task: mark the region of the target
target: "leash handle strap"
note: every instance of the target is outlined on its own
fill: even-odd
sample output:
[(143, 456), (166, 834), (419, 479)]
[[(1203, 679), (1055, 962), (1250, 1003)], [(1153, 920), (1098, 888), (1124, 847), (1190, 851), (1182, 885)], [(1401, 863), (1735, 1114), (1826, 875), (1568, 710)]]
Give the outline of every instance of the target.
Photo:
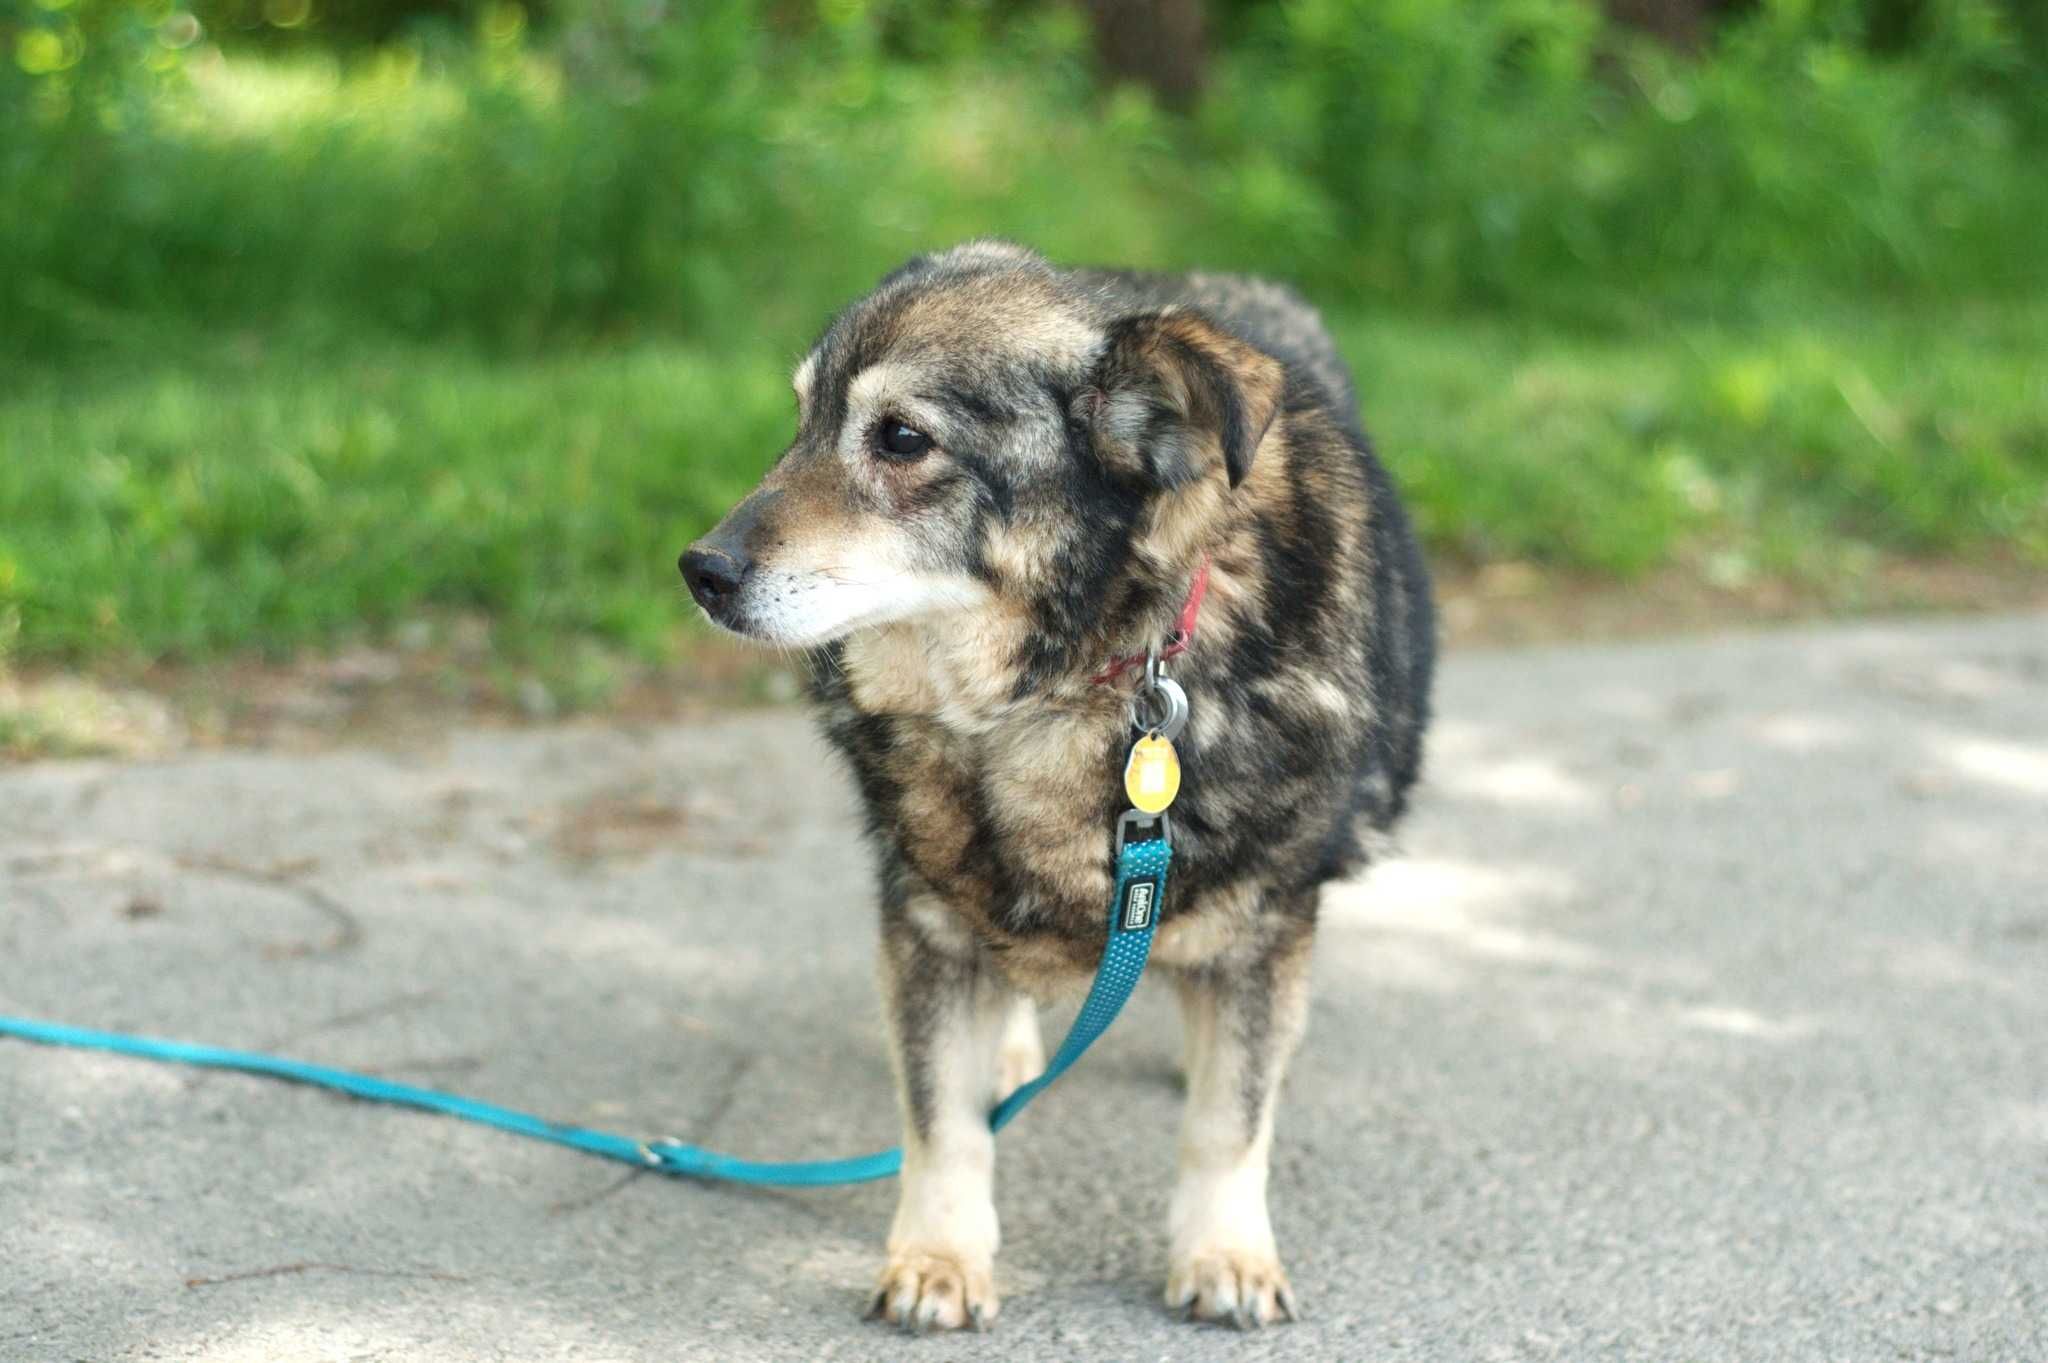
[[(442, 1114), (669, 1174), (756, 1185), (827, 1186), (884, 1179), (900, 1172), (903, 1154), (898, 1147), (864, 1156), (818, 1161), (754, 1161), (671, 1140), (643, 1142), (608, 1132), (556, 1122), (486, 1102), (357, 1073), (261, 1053), (84, 1028), (0, 1015), (0, 1034), (53, 1046), (89, 1049), (183, 1065), (239, 1071), (323, 1088), (357, 1098)], [(1074, 1062), (1111, 1025), (1136, 986), (1146, 963), (1172, 853), (1166, 838), (1125, 845), (1119, 852), (1106, 949), (1086, 1002), (1043, 1074), (1016, 1090), (990, 1114), (991, 1130), (998, 1130)]]
[(1017, 1088), (990, 1114), (991, 1131), (1000, 1131), (1023, 1107), (1061, 1075), (1110, 1027), (1137, 985), (1147, 962), (1172, 853), (1170, 839), (1163, 835), (1155, 840), (1125, 844), (1120, 848), (1105, 951), (1089, 993), (1061, 1045), (1040, 1075)]

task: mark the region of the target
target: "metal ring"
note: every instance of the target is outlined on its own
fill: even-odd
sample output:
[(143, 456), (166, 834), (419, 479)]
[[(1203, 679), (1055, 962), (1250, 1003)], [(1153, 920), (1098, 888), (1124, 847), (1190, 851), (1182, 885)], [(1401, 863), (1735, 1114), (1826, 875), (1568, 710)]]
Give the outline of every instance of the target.
[(1178, 736), (1185, 726), (1190, 710), (1188, 699), (1183, 688), (1169, 676), (1148, 676), (1147, 683), (1133, 693), (1128, 704), (1129, 719), (1133, 728), (1143, 734), (1156, 734), (1170, 742)]

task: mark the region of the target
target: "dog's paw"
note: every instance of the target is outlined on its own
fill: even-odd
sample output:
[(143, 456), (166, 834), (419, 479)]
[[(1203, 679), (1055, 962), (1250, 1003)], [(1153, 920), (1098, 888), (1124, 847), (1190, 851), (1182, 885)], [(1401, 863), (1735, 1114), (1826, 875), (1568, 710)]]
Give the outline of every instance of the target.
[(867, 1315), (871, 1319), (878, 1318), (919, 1334), (934, 1329), (986, 1329), (995, 1321), (1000, 1305), (994, 1289), (992, 1265), (988, 1260), (972, 1260), (945, 1250), (907, 1250), (891, 1255)]
[(1242, 1330), (1300, 1318), (1293, 1291), (1277, 1258), (1268, 1253), (1235, 1249), (1200, 1250), (1171, 1266), (1165, 1297), (1167, 1308), (1185, 1313), (1187, 1319), (1229, 1323)]

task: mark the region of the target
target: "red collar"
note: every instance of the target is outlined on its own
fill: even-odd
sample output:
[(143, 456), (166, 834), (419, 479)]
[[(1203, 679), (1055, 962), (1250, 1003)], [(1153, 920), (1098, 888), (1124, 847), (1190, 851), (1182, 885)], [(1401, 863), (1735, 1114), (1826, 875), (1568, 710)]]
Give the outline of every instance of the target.
[[(1206, 555), (1193, 578), (1188, 594), (1177, 617), (1174, 633), (1159, 655), (1161, 661), (1186, 653), (1191, 642), (1199, 610), (1206, 592), (1210, 569), (1210, 560)], [(1114, 660), (1106, 669), (1090, 679), (1095, 684), (1107, 684), (1126, 672), (1144, 665), (1148, 654), (1141, 652)]]

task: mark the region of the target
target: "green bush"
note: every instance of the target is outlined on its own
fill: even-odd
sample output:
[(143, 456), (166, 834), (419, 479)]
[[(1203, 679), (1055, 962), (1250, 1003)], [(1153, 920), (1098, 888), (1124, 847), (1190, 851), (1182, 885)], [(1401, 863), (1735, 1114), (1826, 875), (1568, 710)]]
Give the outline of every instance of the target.
[(792, 345), (824, 299), (847, 296), (905, 254), (944, 238), (1000, 229), (1076, 250), (1114, 230), (1127, 242), (1160, 236), (1164, 222), (1136, 181), (1163, 154), (1153, 114), (1134, 104), (1098, 123), (1071, 15), (1020, 27), (1015, 39), (1028, 67), (892, 57), (880, 19), (856, 12), (797, 43), (768, 34), (751, 5), (709, 0), (678, 21), (647, 28), (583, 25), (563, 35), (564, 62), (526, 49), (518, 25), (482, 26), (473, 45), (400, 44), (364, 58), (304, 54), (279, 62), (205, 55), (177, 90), (154, 94), (131, 121), (0, 119), (0, 159), (14, 212), (0, 223), (0, 305), (15, 319), (0, 344), (31, 355), (97, 341), (161, 315), (261, 328), (288, 317), (515, 346), (650, 326), (701, 338), (759, 334), (765, 324)]
[(470, 334), (509, 343), (639, 315), (686, 321), (734, 301), (704, 250), (748, 239), (768, 214), (758, 133), (746, 85), (729, 77), (754, 68), (753, 33), (738, 5), (661, 38), (646, 56), (653, 79), (631, 99), (561, 98), (519, 50), (517, 26), (481, 30), (478, 43), (432, 64), (419, 46), (399, 46), (349, 66), (317, 54), (284, 66), (238, 67), (213, 54), (175, 97), (148, 100), (134, 118), (25, 119), (0, 132), (9, 160), (9, 200), (26, 206), (0, 226), (1, 296), (24, 321), (9, 339), (51, 344), (127, 318), (160, 314), (255, 326), (287, 314), (341, 315), (416, 334)]
[(902, 255), (954, 236), (1006, 231), (1069, 257), (1239, 265), (1304, 280), (1328, 300), (1499, 306), (1551, 314), (1646, 317), (1669, 305), (1746, 306), (1760, 294), (1994, 292), (2039, 288), (2048, 270), (2031, 239), (2048, 206), (2026, 99), (2012, 94), (2025, 51), (1996, 10), (1974, 0), (1940, 0), (1911, 59), (1871, 53), (1849, 8), (1770, 0), (1696, 61), (1617, 36), (1584, 0), (1295, 0), (1240, 15), (1194, 123), (1162, 116), (1133, 92), (1096, 93), (1079, 14), (1065, 7), (829, 1), (771, 28), (757, 4), (702, 0), (655, 24), (608, 0), (567, 7), (538, 46), (515, 4), (482, 5), (464, 41), (410, 40), (366, 54), (222, 55), (171, 0), (13, 0), (12, 61), (1, 86), (0, 351), (34, 355), (147, 330), (162, 315), (261, 329), (288, 318), (514, 346), (652, 328), (704, 339), (764, 334), (794, 346), (822, 300), (846, 296)]
[(1723, 31), (1713, 51), (1697, 61), (1613, 33), (1582, 0), (1518, 0), (1447, 6), (1428, 0), (1296, 0), (1253, 25), (1225, 95), (1206, 110), (1205, 129), (1216, 161), (1269, 188), (1230, 197), (1243, 208), (1249, 255), (1278, 236), (1318, 284), (1388, 297), (1573, 309), (1598, 294), (1736, 304), (1759, 289), (1998, 290), (2041, 284), (2041, 254), (2021, 247), (2048, 207), (2048, 181), (2026, 169), (2038, 154), (1994, 80), (2018, 60), (1996, 10), (1964, 0), (1944, 6), (1952, 19), (1911, 63), (1876, 57), (1858, 42), (1854, 14), (1776, 0)]

